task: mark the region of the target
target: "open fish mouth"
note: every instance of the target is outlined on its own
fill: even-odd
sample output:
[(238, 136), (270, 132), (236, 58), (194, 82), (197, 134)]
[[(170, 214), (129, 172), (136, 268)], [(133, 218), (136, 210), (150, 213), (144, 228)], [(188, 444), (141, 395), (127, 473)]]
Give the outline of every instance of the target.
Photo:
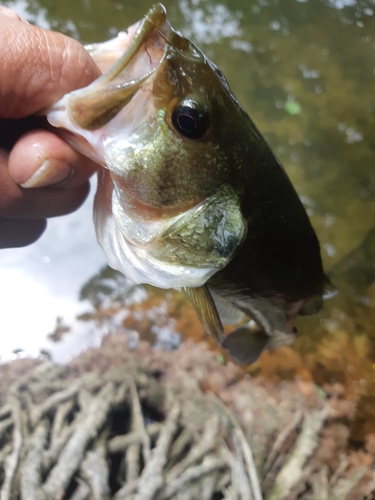
[(121, 32), (117, 38), (101, 44), (88, 45), (86, 48), (104, 74), (87, 87), (71, 92), (68, 100), (64, 98), (50, 108), (48, 116), (49, 121), (52, 125), (63, 126), (59, 112), (67, 110), (70, 120), (69, 128), (73, 133), (72, 124), (81, 130), (94, 131), (100, 129), (113, 119), (131, 100), (140, 88), (144, 91), (152, 90), (152, 86), (147, 85), (162, 63), (166, 54), (171, 27), (167, 21), (165, 8), (160, 4), (156, 4), (151, 8), (140, 22), (128, 28), (127, 32)]

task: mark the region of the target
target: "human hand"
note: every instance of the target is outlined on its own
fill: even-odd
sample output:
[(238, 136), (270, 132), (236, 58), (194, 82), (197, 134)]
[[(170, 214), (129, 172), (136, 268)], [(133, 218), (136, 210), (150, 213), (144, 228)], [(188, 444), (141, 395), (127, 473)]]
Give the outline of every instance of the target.
[(87, 85), (100, 75), (100, 71), (81, 44), (64, 35), (32, 26), (8, 8), (0, 7), (0, 65), (2, 69), (0, 80), (0, 248), (24, 246), (36, 240), (44, 232), (47, 218), (69, 213), (78, 208), (87, 196), (89, 189), (88, 179), (98, 166), (72, 149), (69, 145), (48, 129), (45, 118), (35, 116), (38, 111), (51, 105), (68, 92)]

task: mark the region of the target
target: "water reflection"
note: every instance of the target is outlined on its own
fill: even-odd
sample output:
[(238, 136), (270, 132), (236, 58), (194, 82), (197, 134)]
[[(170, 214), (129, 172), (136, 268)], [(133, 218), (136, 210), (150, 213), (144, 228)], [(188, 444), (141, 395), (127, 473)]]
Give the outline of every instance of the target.
[(212, 4), (202, 1), (194, 1), (194, 9), (188, 0), (180, 0), (179, 5), (180, 10), (185, 19), (184, 31), (184, 35), (189, 38), (194, 39), (198, 45), (205, 44), (210, 44), (220, 42), (225, 38), (230, 38), (239, 37), (242, 33), (240, 26), (240, 21), (242, 14), (240, 11), (232, 12), (225, 6), (221, 4)]
[[(374, 332), (375, 306), (373, 229), (375, 221), (375, 177), (373, 172), (375, 116), (375, 95), (374, 91), (375, 5), (374, 0), (284, 0), (227, 0), (221, 1), (169, 0), (165, 2), (173, 26), (190, 36), (225, 73), (235, 93), (283, 163), (306, 207), (320, 239), (325, 268), (331, 270), (341, 293), (319, 317), (301, 320), (299, 327), (300, 337), (295, 345), (305, 357), (301, 377), (316, 376), (320, 366), (323, 377), (341, 379), (348, 386), (369, 391), (374, 381)], [(49, 230), (39, 243), (27, 249), (0, 252), (0, 263), (3, 280), (11, 280), (3, 287), (1, 329), (15, 336), (18, 330), (40, 338), (53, 328), (55, 315), (73, 315), (78, 287), (103, 264), (103, 258), (94, 240), (89, 203), (76, 214), (51, 222)], [(113, 36), (124, 27), (140, 18), (150, 5), (150, 1), (70, 0), (55, 2), (23, 0), (7, 3), (32, 22), (71, 34), (83, 42), (100, 41)], [(42, 323), (53, 308), (43, 290), (68, 303), (57, 302), (50, 327)], [(256, 367), (257, 373), (270, 373), (269, 366), (277, 373), (273, 357), (266, 357)], [(5, 352), (23, 342), (31, 348), (20, 336), (16, 342), (7, 339)], [(370, 414), (375, 403), (364, 398), (366, 410)], [(22, 291), (31, 285), (29, 279), (38, 285), (22, 297)], [(176, 331), (192, 327), (178, 322), (173, 326)], [(127, 329), (134, 329), (139, 323), (128, 319)], [(25, 318), (23, 323), (16, 323), (21, 315)]]
[[(63, 316), (67, 322), (72, 322), (77, 314), (84, 310), (85, 305), (78, 303), (78, 294), (80, 286), (104, 263), (104, 257), (96, 242), (92, 219), (93, 188), (91, 196), (81, 208), (75, 213), (61, 218), (49, 220), (47, 230), (37, 243), (28, 247), (17, 249), (0, 250), (0, 301), (1, 307), (0, 324), (1, 340), (0, 344), (1, 360), (10, 359), (13, 349), (22, 348), (25, 354), (38, 355), (41, 348), (56, 350), (55, 346), (45, 338), (53, 330), (58, 316)], [(69, 340), (69, 349), (63, 348), (58, 357), (59, 361), (66, 360), (86, 346), (93, 344), (89, 334), (84, 342), (82, 337)], [(88, 328), (82, 326), (82, 336)]]

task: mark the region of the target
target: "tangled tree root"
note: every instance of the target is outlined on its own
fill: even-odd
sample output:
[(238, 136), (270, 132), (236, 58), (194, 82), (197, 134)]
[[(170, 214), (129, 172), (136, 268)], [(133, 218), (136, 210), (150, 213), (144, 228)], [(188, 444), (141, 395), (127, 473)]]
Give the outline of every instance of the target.
[[(290, 382), (281, 389), (263, 387), (259, 381), (249, 380), (237, 381), (239, 368), (219, 365), (213, 354), (198, 346), (187, 346), (173, 353), (155, 351), (144, 345), (133, 354), (124, 347), (124, 337), (114, 336), (106, 339), (101, 349), (86, 353), (66, 367), (58, 367), (49, 362), (18, 361), (13, 363), (16, 372), (3, 368), (0, 396), (3, 404), (0, 410), (0, 462), (1, 500), (55, 500), (59, 499), (84, 500), (169, 500), (211, 500), (215, 499), (262, 500), (303, 499), (336, 500), (369, 498), (374, 489), (371, 459), (354, 462), (349, 452), (335, 449), (334, 459), (323, 454), (325, 436), (332, 425), (345, 425), (350, 415), (349, 407), (338, 404), (337, 397), (323, 398), (316, 393), (312, 383), (303, 395), (298, 384)], [(10, 386), (6, 389), (5, 376)]]

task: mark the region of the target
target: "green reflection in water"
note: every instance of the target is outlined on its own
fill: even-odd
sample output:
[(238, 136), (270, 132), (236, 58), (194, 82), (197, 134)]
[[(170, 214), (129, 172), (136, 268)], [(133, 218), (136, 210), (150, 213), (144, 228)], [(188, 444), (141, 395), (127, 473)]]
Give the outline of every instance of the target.
[[(333, 330), (322, 327), (322, 318), (326, 320), (334, 314), (335, 324), (353, 336), (365, 334), (374, 339), (375, 302), (374, 281), (375, 250), (370, 231), (375, 225), (374, 127), (375, 123), (375, 5), (373, 1), (324, 0), (226, 0), (220, 3), (206, 0), (165, 1), (171, 24), (193, 40), (224, 72), (235, 93), (279, 157), (305, 204), (321, 243), (325, 270), (334, 269), (336, 282), (341, 292), (337, 298), (326, 305), (325, 311), (317, 317), (300, 321), (298, 330), (307, 334), (296, 343), (305, 355), (313, 352), (318, 341), (322, 341)], [(141, 17), (152, 4), (148, 0), (66, 0), (62, 3), (51, 0), (29, 1), (28, 10), (34, 14), (42, 10), (53, 28), (73, 35), (85, 43), (105, 40)], [(375, 363), (372, 346), (359, 355), (369, 357)], [(357, 377), (375, 378), (367, 372)], [(368, 234), (368, 238), (360, 249), (355, 250)], [(367, 404), (367, 410), (371, 412), (374, 404)], [(352, 252), (349, 260), (344, 257)]]

